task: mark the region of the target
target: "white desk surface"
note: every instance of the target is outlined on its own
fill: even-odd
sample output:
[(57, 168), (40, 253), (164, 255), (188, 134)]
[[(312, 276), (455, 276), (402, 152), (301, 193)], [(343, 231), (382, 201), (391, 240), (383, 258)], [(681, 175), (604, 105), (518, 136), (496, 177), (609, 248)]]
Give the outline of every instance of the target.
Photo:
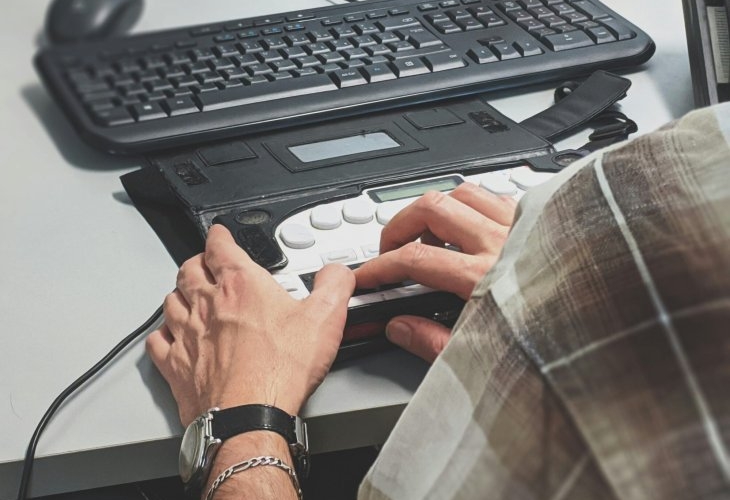
[[(46, 1), (5, 0), (5, 15), (0, 18), (0, 43), (6, 54), (0, 69), (0, 141), (2, 180), (0, 184), (0, 320), (0, 500), (15, 498), (25, 446), (42, 414), (58, 393), (150, 315), (173, 286), (177, 269), (154, 233), (126, 198), (118, 177), (139, 167), (139, 158), (109, 157), (82, 144), (40, 83), (31, 61), (40, 41)], [(142, 342), (136, 344), (63, 407), (40, 440), (32, 493), (40, 495), (176, 474), (177, 450), (181, 429), (169, 390), (144, 353)], [(334, 371), (309, 402), (304, 413), (310, 424), (313, 451), (341, 449), (381, 442), (426, 371), (426, 365), (404, 353), (395, 351), (353, 362)], [(622, 108), (639, 123), (640, 132), (648, 132), (692, 108), (692, 94), (680, 1), (655, 0), (605, 0), (611, 6), (647, 31), (657, 44), (657, 54), (643, 67), (627, 74), (634, 82)], [(137, 31), (195, 24), (323, 5), (327, 0), (270, 0), (266, 2), (210, 0), (194, 8), (175, 0), (149, 0)], [(495, 93), (492, 103), (510, 117), (519, 121), (552, 104), (552, 85)]]

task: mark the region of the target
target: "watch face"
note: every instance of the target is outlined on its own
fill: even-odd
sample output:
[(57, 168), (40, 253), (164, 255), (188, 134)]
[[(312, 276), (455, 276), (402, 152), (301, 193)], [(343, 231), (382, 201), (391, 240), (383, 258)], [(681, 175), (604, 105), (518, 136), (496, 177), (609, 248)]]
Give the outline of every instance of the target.
[(202, 419), (198, 418), (191, 423), (187, 428), (183, 437), (179, 457), (179, 473), (183, 482), (188, 484), (193, 477), (202, 467), (202, 462), (204, 451), (204, 423)]

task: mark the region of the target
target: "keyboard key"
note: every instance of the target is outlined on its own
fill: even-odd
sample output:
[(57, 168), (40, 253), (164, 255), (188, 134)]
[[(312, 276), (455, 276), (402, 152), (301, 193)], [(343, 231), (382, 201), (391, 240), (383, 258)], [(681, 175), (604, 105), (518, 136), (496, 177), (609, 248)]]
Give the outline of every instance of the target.
[(478, 64), (490, 63), (499, 61), (498, 57), (490, 50), (484, 47), (483, 47), (469, 49), (467, 53), (468, 57)]
[(563, 16), (570, 13), (575, 12), (575, 9), (568, 4), (566, 3), (557, 3), (551, 6), (551, 8), (558, 14)]
[(245, 67), (246, 71), (252, 76), (263, 75), (273, 73), (273, 69), (265, 63), (260, 63), (251, 65)]
[(283, 243), (288, 247), (294, 249), (303, 249), (311, 247), (315, 244), (315, 237), (309, 229), (301, 224), (283, 224), (280, 233), (280, 237)]
[(399, 42), (388, 43), (386, 46), (391, 49), (392, 52), (396, 52), (409, 51), (414, 49), (413, 45), (406, 41), (397, 41)]
[(442, 22), (434, 23), (434, 26), (440, 33), (445, 34), (457, 33), (463, 30), (457, 25), (453, 22), (449, 21), (447, 22)]
[(354, 59), (359, 59), (367, 57), (368, 55), (363, 49), (359, 48), (353, 48), (347, 49), (340, 53), (345, 57), (346, 60), (350, 61)]
[(353, 29), (360, 35), (366, 35), (380, 32), (379, 30), (374, 24), (370, 23), (358, 23), (353, 25)]
[(466, 64), (461, 57), (457, 53), (449, 51), (449, 52), (435, 54), (424, 57), (424, 62), (431, 72), (435, 72), (464, 67)]
[(255, 86), (250, 86), (197, 95), (196, 100), (203, 111), (228, 108), (234, 106), (262, 102), (296, 96), (312, 94), (334, 90), (338, 88), (328, 76), (321, 74), (308, 77), (271, 82), (267, 85)]
[(587, 29), (587, 33), (596, 44), (598, 44), (616, 41), (615, 37), (607, 28), (601, 27)]
[(471, 13), (463, 9), (452, 9), (444, 12), (451, 20), (456, 21), (463, 19), (471, 19), (472, 17)]
[(413, 28), (403, 33), (404, 39), (417, 48), (429, 47), (430, 46), (441, 45), (442, 41), (423, 28)]
[(418, 5), (418, 10), (422, 12), (424, 12), (438, 9), (438, 5), (435, 3), (424, 3)]
[(506, 176), (496, 173), (490, 173), (481, 175), (479, 185), (483, 188), (497, 195), (512, 196), (517, 195), (517, 188), (515, 184), (509, 181)]
[(368, 83), (364, 76), (356, 69), (346, 69), (330, 72), (330, 76), (338, 87), (342, 88), (360, 85)]
[(323, 43), (314, 43), (308, 46), (305, 46), (305, 50), (311, 55), (316, 55), (330, 52), (330, 48)]
[(594, 20), (610, 16), (606, 12), (596, 6), (588, 0), (577, 0), (572, 2), (573, 7), (574, 7), (581, 12), (586, 15), (589, 19)]
[(420, 26), (420, 22), (414, 17), (410, 16), (405, 17), (390, 19), (385, 19), (377, 21), (376, 25), (383, 31), (391, 31), (414, 26)]
[(301, 68), (305, 68), (310, 67), (317, 66), (320, 62), (316, 57), (312, 56), (307, 56), (303, 57), (294, 59), (295, 63)]
[(474, 16), (478, 18), (490, 15), (494, 15), (494, 11), (485, 6), (476, 6), (474, 7), (469, 7), (467, 10)]
[(333, 251), (325, 254), (321, 254), (321, 258), (324, 265), (332, 263), (343, 263), (352, 262), (357, 260), (357, 255), (354, 249), (345, 249), (341, 250)]
[(583, 47), (593, 45), (594, 43), (588, 36), (588, 35), (580, 31), (574, 31), (576, 32), (565, 33), (561, 33), (553, 35), (549, 35), (542, 38), (543, 43), (554, 51), (559, 51)]
[(370, 202), (359, 198), (348, 200), (343, 204), (342, 212), (344, 220), (352, 224), (366, 224), (373, 220), (374, 210)]
[(572, 23), (576, 23), (581, 22), (588, 20), (587, 16), (579, 12), (569, 12), (571, 13), (563, 14), (562, 16), (563, 18)]
[(310, 222), (314, 228), (322, 230), (330, 230), (338, 228), (342, 223), (341, 211), (333, 205), (321, 205), (312, 209), (310, 213)]
[(447, 46), (443, 45), (435, 47), (430, 47), (422, 49), (415, 49), (408, 51), (403, 51), (386, 55), (389, 60), (396, 60), (408, 58), (413, 58), (425, 56), (450, 51)]
[(315, 14), (310, 12), (302, 12), (298, 13), (289, 15), (286, 16), (286, 21), (289, 22), (293, 22), (306, 20), (315, 18)]
[(397, 60), (392, 62), (391, 66), (394, 72), (399, 78), (409, 76), (427, 73), (431, 72), (426, 65), (418, 58), (410, 58)]
[(200, 111), (190, 97), (180, 96), (182, 97), (170, 98), (160, 102), (163, 108), (170, 116), (174, 116), (191, 113)]
[(276, 72), (280, 72), (292, 70), (298, 68), (294, 61), (288, 60), (282, 60), (274, 62), (270, 63), (270, 65), (274, 70)]
[(397, 78), (396, 76), (387, 64), (383, 63), (374, 63), (362, 69), (362, 72), (368, 82), (372, 83), (389, 80)]
[(516, 50), (524, 57), (539, 55), (545, 53), (535, 42), (531, 41), (520, 41), (513, 44)]
[(487, 15), (480, 18), (481, 23), (488, 28), (500, 26), (507, 24), (504, 20), (495, 14), (490, 14), (492, 15)]
[(480, 29), (484, 28), (484, 25), (475, 19), (466, 19), (462, 20), (456, 21), (456, 24), (462, 29), (466, 31)]
[(316, 57), (324, 64), (330, 64), (338, 62), (345, 60), (343, 56), (336, 52), (327, 52), (329, 53), (319, 54)]
[(506, 60), (520, 58), (521, 54), (518, 52), (514, 46), (506, 43), (502, 44), (495, 44), (490, 47), (501, 60)]
[(116, 126), (133, 123), (134, 119), (124, 107), (112, 108), (114, 109), (99, 110), (92, 113), (96, 121), (103, 126)]
[(606, 26), (614, 35), (619, 40), (624, 40), (636, 37), (636, 33), (631, 30), (621, 23), (612, 17), (607, 17), (600, 19), (600, 23)]
[(364, 47), (374, 45), (376, 45), (378, 42), (374, 40), (371, 36), (365, 35), (361, 36), (352, 37), (351, 40), (355, 47)]
[(274, 24), (283, 23), (285, 18), (276, 16), (274, 17), (268, 17), (260, 19), (255, 20), (253, 23), (254, 26), (257, 27), (265, 26)]
[(157, 102), (148, 102), (134, 105), (133, 104), (130, 108), (133, 115), (137, 121), (144, 121), (168, 117), (166, 113)]

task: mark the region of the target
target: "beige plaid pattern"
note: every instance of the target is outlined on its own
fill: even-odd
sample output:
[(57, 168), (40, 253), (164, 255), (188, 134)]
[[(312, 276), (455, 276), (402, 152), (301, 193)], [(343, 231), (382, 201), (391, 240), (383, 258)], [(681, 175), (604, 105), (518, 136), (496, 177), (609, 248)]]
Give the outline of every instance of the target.
[(451, 342), (431, 368), (361, 486), (359, 500), (448, 499), (521, 499), (527, 500), (730, 499), (730, 104), (697, 111), (658, 131), (594, 155), (568, 169), (521, 200), (519, 214), (500, 261), (480, 282), (455, 328)]

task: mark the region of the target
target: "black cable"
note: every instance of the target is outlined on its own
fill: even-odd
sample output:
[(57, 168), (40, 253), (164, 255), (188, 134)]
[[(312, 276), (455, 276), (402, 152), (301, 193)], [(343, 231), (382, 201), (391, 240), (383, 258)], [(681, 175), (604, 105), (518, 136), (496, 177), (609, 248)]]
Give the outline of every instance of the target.
[(58, 409), (69, 396), (96, 374), (132, 342), (143, 333), (162, 316), (162, 306), (160, 306), (147, 321), (117, 344), (114, 348), (92, 367), (66, 388), (52, 403), (37, 426), (28, 446), (24, 461), (22, 474), (17, 500), (26, 500), (29, 483), (32, 471), (36, 448), (41, 434)]

